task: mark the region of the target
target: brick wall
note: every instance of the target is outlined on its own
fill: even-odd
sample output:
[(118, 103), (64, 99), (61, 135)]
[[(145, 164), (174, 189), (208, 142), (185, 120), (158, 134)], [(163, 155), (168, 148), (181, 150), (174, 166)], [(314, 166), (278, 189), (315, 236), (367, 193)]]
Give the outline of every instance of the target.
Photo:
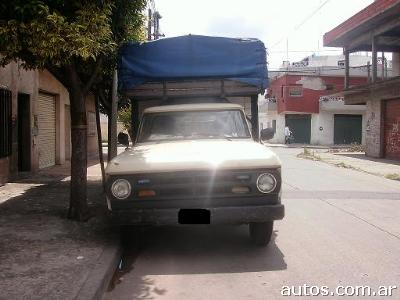
[[(278, 113), (287, 112), (312, 113), (319, 113), (319, 100), (320, 96), (334, 94), (343, 90), (344, 86), (344, 78), (341, 76), (316, 76), (294, 75), (288, 74), (271, 81), (269, 92), (269, 96), (273, 96), (277, 98)], [(287, 87), (298, 87), (302, 88), (303, 92), (302, 96), (298, 97), (289, 97)], [(350, 77), (350, 85), (356, 85), (365, 84), (368, 80), (364, 77)], [(327, 86), (330, 86), (334, 89), (327, 89)]]
[(380, 14), (386, 10), (399, 3), (399, 0), (377, 0), (359, 12), (336, 27), (330, 31), (324, 34), (323, 39), (324, 46), (328, 45), (336, 39), (344, 34), (349, 31), (359, 26), (365, 22)]
[(366, 125), (366, 155), (372, 157), (381, 157), (381, 99), (369, 99), (367, 102)]

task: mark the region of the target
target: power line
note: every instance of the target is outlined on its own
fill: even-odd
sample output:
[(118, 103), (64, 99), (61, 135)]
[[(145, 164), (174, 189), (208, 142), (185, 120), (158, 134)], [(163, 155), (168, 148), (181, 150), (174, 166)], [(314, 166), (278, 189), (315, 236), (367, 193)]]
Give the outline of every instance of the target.
[(300, 23), (296, 26), (295, 26), (294, 30), (296, 31), (297, 30), (303, 25), (311, 18), (320, 10), (331, 0), (327, 0), (325, 1), (316, 9), (309, 15)]
[(278, 45), (279, 44), (285, 39), (293, 32), (297, 31), (302, 26), (311, 18), (328, 3), (331, 0), (326, 0), (312, 12), (297, 25), (288, 33), (286, 37), (282, 37), (279, 41), (272, 45), (270, 48), (271, 49)]

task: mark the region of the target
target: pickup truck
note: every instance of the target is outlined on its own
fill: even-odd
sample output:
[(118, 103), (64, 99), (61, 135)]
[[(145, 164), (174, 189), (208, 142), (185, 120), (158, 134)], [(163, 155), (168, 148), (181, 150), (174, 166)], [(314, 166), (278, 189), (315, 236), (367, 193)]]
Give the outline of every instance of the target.
[[(256, 245), (265, 246), (271, 239), (274, 221), (284, 218), (284, 207), (281, 203), (281, 163), (278, 157), (264, 145), (254, 140), (242, 106), (230, 103), (197, 103), (193, 104), (162, 105), (144, 109), (134, 146), (128, 148), (121, 154), (111, 160), (106, 169), (107, 205), (117, 223), (123, 225), (168, 225), (191, 224), (248, 224), (250, 237)], [(260, 131), (261, 140), (273, 138), (273, 131), (269, 128)]]

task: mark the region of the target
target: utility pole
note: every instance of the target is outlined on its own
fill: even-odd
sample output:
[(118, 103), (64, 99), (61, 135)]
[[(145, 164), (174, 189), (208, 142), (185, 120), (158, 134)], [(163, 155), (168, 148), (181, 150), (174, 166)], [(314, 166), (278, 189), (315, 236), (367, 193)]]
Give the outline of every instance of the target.
[(152, 40), (152, 11), (149, 7), (148, 12), (148, 20), (147, 37), (148, 41)]
[(160, 33), (160, 21), (159, 21), (162, 17), (158, 11), (155, 11), (153, 15), (154, 23), (154, 39), (156, 40), (165, 35), (161, 34)]
[(110, 159), (114, 158), (117, 154), (117, 122), (118, 104), (117, 85), (118, 87), (117, 70), (115, 69), (113, 74), (112, 93), (111, 115), (111, 121), (110, 144), (110, 152), (108, 156), (109, 160)]

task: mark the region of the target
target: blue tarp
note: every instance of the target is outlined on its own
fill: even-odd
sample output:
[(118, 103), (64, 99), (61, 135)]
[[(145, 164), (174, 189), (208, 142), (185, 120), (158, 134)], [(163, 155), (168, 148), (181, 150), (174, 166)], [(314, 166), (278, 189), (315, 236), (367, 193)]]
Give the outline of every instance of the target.
[(131, 90), (144, 83), (188, 79), (230, 79), (240, 81), (257, 87), (264, 90), (268, 83), (267, 73), (266, 52), (264, 44), (259, 39), (244, 39), (190, 35), (176, 37), (141, 43), (128, 43), (120, 49), (118, 72), (119, 76), (119, 90), (124, 91)]

